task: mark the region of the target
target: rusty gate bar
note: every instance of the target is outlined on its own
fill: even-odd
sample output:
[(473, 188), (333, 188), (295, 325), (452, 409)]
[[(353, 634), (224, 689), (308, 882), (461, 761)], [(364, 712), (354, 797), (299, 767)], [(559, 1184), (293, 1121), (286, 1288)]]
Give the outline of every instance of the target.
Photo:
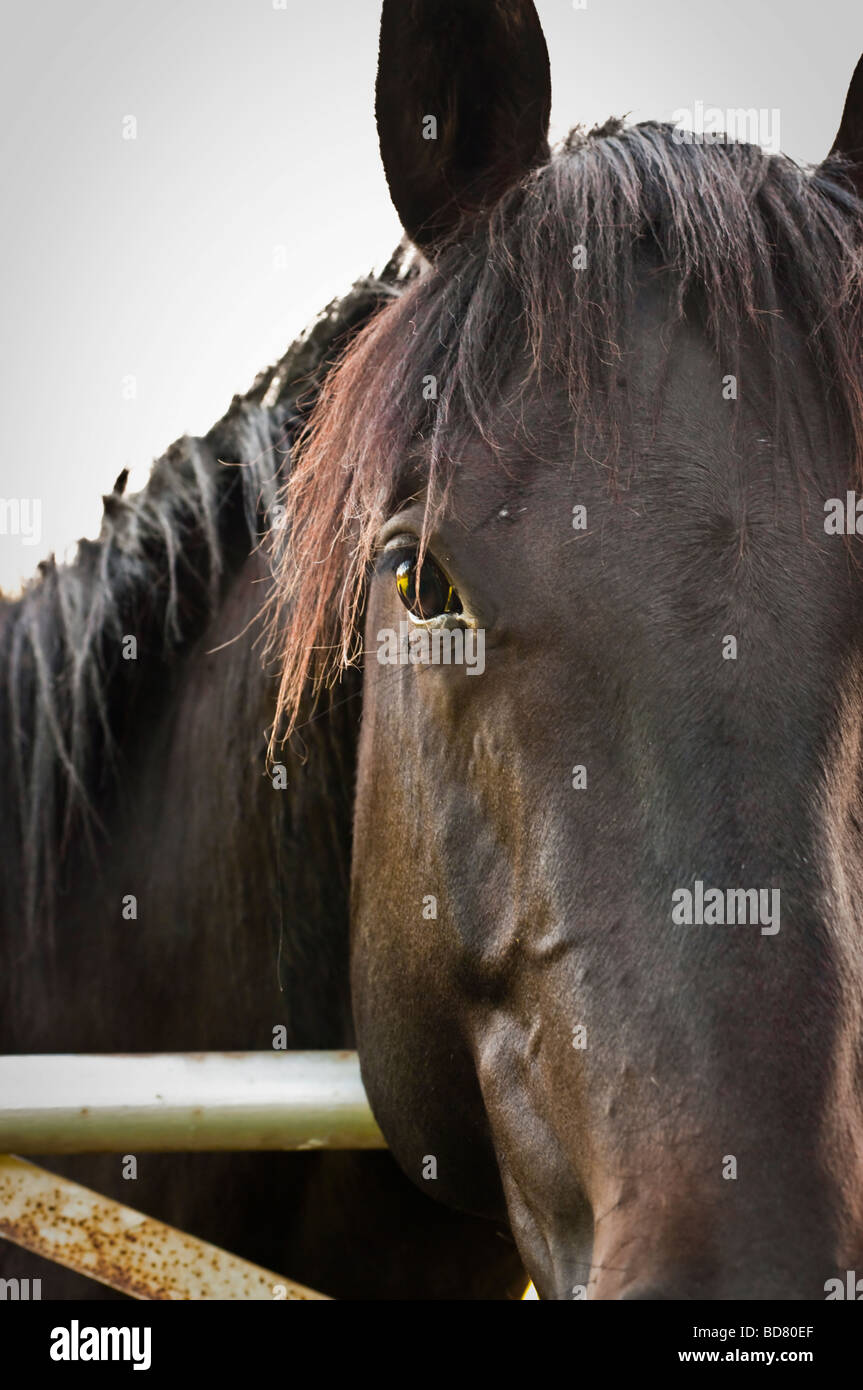
[[(0, 1235), (20, 1246), (138, 1300), (322, 1300), (326, 1297), (68, 1180), (11, 1155), (0, 1155)], [(49, 1276), (44, 1276), (46, 1298), (50, 1298)]]
[(354, 1149), (381, 1149), (387, 1145), (372, 1115), (361, 1081), (357, 1053), (345, 1051), (275, 1052), (252, 1053), (25, 1055), (0, 1056), (0, 1150), (41, 1156), (50, 1153)]

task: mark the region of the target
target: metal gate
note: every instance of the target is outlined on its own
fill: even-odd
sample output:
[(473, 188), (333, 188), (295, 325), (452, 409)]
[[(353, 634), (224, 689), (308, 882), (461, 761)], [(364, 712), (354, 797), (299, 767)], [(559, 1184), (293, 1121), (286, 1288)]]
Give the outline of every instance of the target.
[(0, 1056), (0, 1236), (137, 1299), (325, 1299), (325, 1296), (14, 1156), (10, 1151), (37, 1154), (345, 1149), (378, 1149), (387, 1147), (364, 1095), (357, 1054), (349, 1051), (226, 1053)]

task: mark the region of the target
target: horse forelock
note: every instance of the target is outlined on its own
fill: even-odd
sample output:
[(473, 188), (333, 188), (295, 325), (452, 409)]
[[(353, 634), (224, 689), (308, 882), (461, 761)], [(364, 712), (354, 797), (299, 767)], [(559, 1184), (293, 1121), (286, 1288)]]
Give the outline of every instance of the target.
[(424, 541), (446, 497), (460, 439), (473, 430), (498, 454), (511, 456), (514, 437), (532, 452), (522, 424), (529, 394), (565, 393), (575, 436), (602, 450), (612, 471), (626, 442), (631, 404), (623, 373), (632, 342), (635, 297), (646, 276), (667, 284), (670, 328), (692, 310), (732, 373), (745, 343), (754, 340), (765, 347), (765, 389), (778, 429), (774, 444), (794, 452), (794, 389), (783, 376), (783, 343), (789, 327), (802, 338), (823, 389), (829, 425), (846, 435), (853, 458), (852, 476), (863, 478), (863, 380), (859, 347), (863, 325), (863, 212), (835, 160), (808, 172), (786, 157), (734, 142), (686, 143), (670, 125), (610, 122), (592, 131), (574, 130), (552, 156), (449, 248), (396, 302), (382, 307), (329, 375), (299, 445), (283, 499), (289, 536), (270, 606), (269, 649), (280, 665), (279, 733), (291, 731), (310, 675), (319, 686), (361, 655), (359, 620), (377, 532), (398, 501), (412, 490), (426, 494)]

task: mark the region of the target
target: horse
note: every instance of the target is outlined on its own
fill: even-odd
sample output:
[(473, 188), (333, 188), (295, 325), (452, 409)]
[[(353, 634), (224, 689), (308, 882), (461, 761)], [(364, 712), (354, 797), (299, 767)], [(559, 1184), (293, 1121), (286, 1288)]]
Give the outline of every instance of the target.
[[(162, 1216), (332, 1293), (370, 1275), (368, 1235), (391, 1274), (381, 1294), (507, 1296), (526, 1269), (543, 1299), (812, 1298), (863, 1254), (859, 791), (861, 595), (852, 540), (826, 530), (824, 507), (856, 482), (863, 453), (863, 383), (860, 364), (863, 71), (858, 65), (832, 152), (813, 172), (745, 143), (688, 141), (669, 125), (611, 122), (548, 149), (549, 59), (535, 7), (524, 0), (383, 0), (376, 108), (382, 158), (394, 204), (419, 261), (365, 288), (312, 366), (269, 373), (208, 440), (180, 444), (138, 500), (112, 493), (104, 535), (71, 572), (53, 569), (1, 618), (11, 791), (2, 834), (15, 865), (3, 900), (21, 1009), (12, 1045), (24, 1051), (266, 1046), (279, 1005), (271, 965), (278, 946), (293, 1047), (357, 1045), (368, 1096), (401, 1174), (387, 1166), (369, 1222), (358, 1212), (336, 1260), (320, 1229), (342, 1231), (348, 1200), (328, 1220), (327, 1168), (297, 1195), (286, 1192), (290, 1159), (213, 1158), (216, 1180), (172, 1157), (154, 1180)], [(389, 1155), (356, 1155), (351, 1177), (383, 1171)], [(266, 777), (267, 752), (289, 766), (284, 792)], [(123, 640), (137, 635), (137, 661), (124, 663)]]
[(350, 886), (351, 997), (364, 1082), (376, 1117), (403, 1172), (445, 1204), (507, 1223), (541, 1299), (820, 1299), (863, 1260), (863, 820), (863, 594), (856, 542), (863, 445), (863, 64), (857, 64), (833, 149), (814, 170), (752, 145), (655, 122), (575, 130), (557, 151), (548, 150), (549, 60), (538, 16), (528, 0), (384, 0), (376, 104), (382, 158), (395, 208), (427, 268), (373, 318), (327, 376), (284, 493), (290, 540), (267, 621), (278, 668), (280, 734), (297, 726), (309, 680), (322, 691), (355, 661), (363, 670)]
[[(275, 679), (260, 660), (259, 621), (274, 576), (260, 541), (278, 512), (276, 499), (297, 437), (334, 355), (411, 272), (404, 254), (332, 305), (205, 437), (180, 439), (155, 465), (145, 490), (127, 497), (125, 473), (105, 497), (101, 536), (80, 546), (74, 565), (46, 562), (21, 598), (0, 605), (0, 720), (4, 741), (1, 1051), (30, 1053), (269, 1049), (278, 1027), (289, 1049), (354, 1047), (347, 964), (348, 883), (358, 684), (349, 678), (329, 701), (317, 701), (286, 755), (288, 785), (279, 791), (266, 761), (267, 733), (275, 712)], [(344, 1298), (519, 1297), (526, 1281), (511, 1236), (476, 1218), (446, 1211), (415, 1190), (387, 1153), (139, 1154), (135, 1182), (125, 1180), (118, 1156), (41, 1157), (49, 1168), (327, 1294)], [(97, 1284), (0, 1241), (2, 1277), (41, 1277), (44, 1299), (122, 1298)]]

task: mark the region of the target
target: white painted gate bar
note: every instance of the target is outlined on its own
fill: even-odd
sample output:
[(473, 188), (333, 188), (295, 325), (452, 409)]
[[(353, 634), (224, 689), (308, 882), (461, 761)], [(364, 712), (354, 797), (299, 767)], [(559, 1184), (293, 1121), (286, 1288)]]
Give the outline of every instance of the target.
[(373, 1117), (362, 1085), (357, 1054), (349, 1051), (273, 1052), (248, 1053), (0, 1055), (0, 1150), (27, 1154), (340, 1149), (380, 1149), (387, 1145)]

